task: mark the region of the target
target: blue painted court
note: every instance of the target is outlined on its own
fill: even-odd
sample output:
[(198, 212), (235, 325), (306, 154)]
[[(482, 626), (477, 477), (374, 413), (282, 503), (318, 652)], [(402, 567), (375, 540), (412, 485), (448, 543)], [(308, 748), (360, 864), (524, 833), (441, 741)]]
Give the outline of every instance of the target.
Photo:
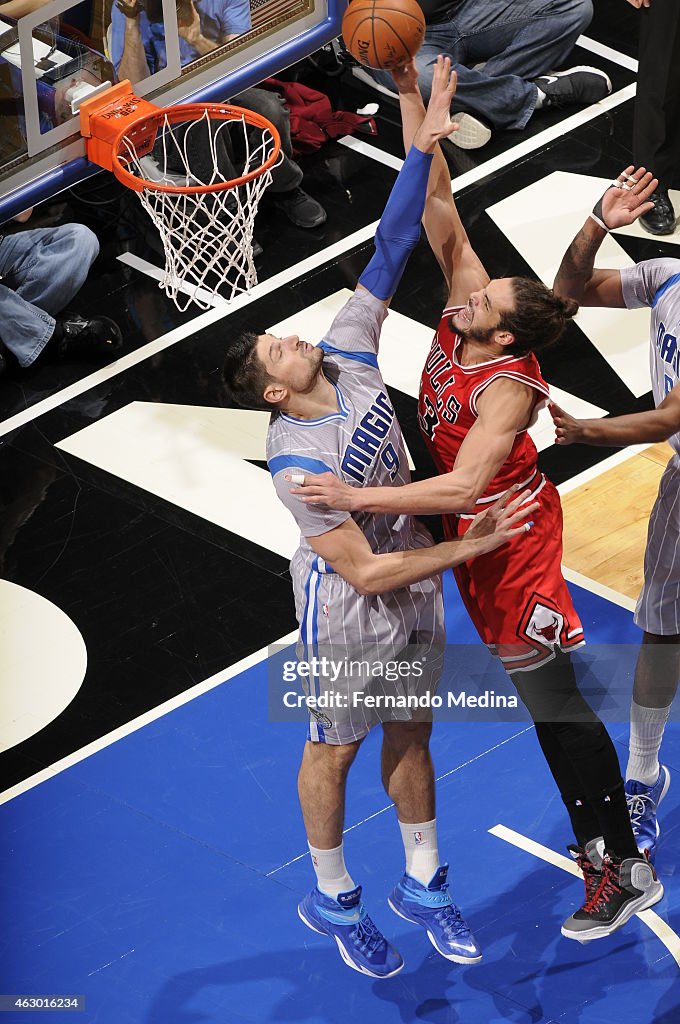
[[(345, 858), (377, 923), (400, 949), (407, 966), (395, 979), (376, 983), (345, 968), (330, 940), (308, 931), (297, 918), (296, 902), (314, 882), (296, 797), (296, 772), (305, 728), (266, 721), (266, 666), (263, 662), (4, 804), (1, 810), (5, 848), (2, 877), (5, 935), (2, 963), (2, 991), (85, 995), (86, 1012), (57, 1018), (111, 1024), (224, 1024), (240, 1022), (447, 1024), (611, 1024), (675, 1024), (680, 1018), (680, 966), (665, 943), (637, 917), (613, 938), (582, 947), (559, 936), (560, 924), (580, 900), (582, 883), (552, 864), (488, 832), (498, 823), (561, 854), (570, 838), (567, 819), (527, 722), (442, 724), (435, 729), (433, 750), (438, 778), (440, 851), (452, 863), (452, 891), (484, 947), (483, 963), (464, 969), (438, 957), (422, 932), (393, 915), (384, 901), (404, 865), (398, 826), (378, 779), (378, 733), (369, 736), (350, 775)], [(680, 788), (675, 784), (663, 805), (657, 865), (667, 896), (654, 910), (672, 930), (680, 930), (680, 891), (675, 878), (680, 820)], [(575, 587), (575, 600), (591, 640), (637, 640), (629, 612)], [(448, 637), (468, 641), (471, 629), (447, 581)], [(680, 729), (671, 724), (664, 739), (664, 762), (680, 770)], [(45, 1019), (35, 1012), (2, 1014), (2, 1024)], [(615, 734), (623, 758), (628, 730), (622, 724)], [(670, 930), (665, 939), (680, 957), (680, 942)]]

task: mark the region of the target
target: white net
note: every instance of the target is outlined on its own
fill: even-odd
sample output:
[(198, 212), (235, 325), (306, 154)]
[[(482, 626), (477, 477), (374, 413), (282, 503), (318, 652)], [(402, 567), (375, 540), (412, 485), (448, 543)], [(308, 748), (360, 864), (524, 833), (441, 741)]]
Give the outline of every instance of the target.
[[(182, 311), (192, 302), (205, 309), (221, 301), (232, 301), (235, 296), (251, 289), (258, 282), (253, 257), (254, 222), (261, 196), (272, 180), (272, 167), (244, 184), (216, 191), (196, 193), (169, 193), (155, 190), (152, 183), (137, 194), (160, 234), (165, 256), (165, 271), (160, 286)], [(132, 138), (124, 137), (119, 148), (119, 154), (128, 171), (146, 182), (178, 186), (215, 185), (242, 177), (262, 166), (274, 150), (275, 140), (270, 130), (248, 124), (243, 116), (234, 120), (216, 120), (206, 110), (198, 119), (171, 124), (166, 114), (159, 125), (152, 154), (139, 158)]]

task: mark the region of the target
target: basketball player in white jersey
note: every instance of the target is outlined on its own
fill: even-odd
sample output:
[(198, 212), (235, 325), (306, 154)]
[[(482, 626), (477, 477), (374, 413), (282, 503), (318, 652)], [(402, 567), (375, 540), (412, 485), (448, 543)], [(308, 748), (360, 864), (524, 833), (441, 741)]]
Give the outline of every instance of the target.
[[(376, 251), (354, 291), (317, 347), (292, 336), (246, 333), (229, 348), (224, 367), (225, 384), (238, 405), (272, 411), (267, 440), (267, 460), (278, 496), (296, 518), (301, 538), (291, 563), (302, 660), (323, 656), (336, 662), (399, 660), (407, 650), (414, 672), (398, 687), (412, 693), (417, 666), (412, 647), (422, 648), (430, 692), (439, 680), (433, 678), (445, 639), (440, 572), (528, 534), (527, 515), (535, 510), (525, 490), (504, 508), (500, 502), (463, 538), (435, 545), (426, 529), (409, 515), (339, 513), (305, 505), (290, 494), (292, 483), (304, 484), (306, 475), (328, 470), (361, 486), (396, 486), (411, 481), (402, 436), (378, 366), (380, 330), (409, 254), (418, 240), (435, 142), (452, 131), (449, 112), (455, 84), (448, 61), (439, 60), (427, 115), (394, 186), (375, 236)], [(404, 960), (373, 923), (344, 861), (343, 828), (346, 775), (365, 736), (382, 718), (352, 698), (361, 696), (365, 678), (344, 674), (333, 684), (344, 702), (321, 714), (310, 711), (310, 727), (299, 776), (299, 794), (317, 884), (299, 904), (298, 914), (307, 926), (334, 939), (344, 963), (367, 976), (387, 979), (402, 969)], [(436, 951), (453, 962), (468, 964), (479, 962), (482, 953), (448, 891), (447, 870), (438, 855), (433, 765), (429, 753), (430, 722), (403, 718), (385, 721), (383, 717), (382, 782), (396, 806), (406, 858), (406, 872), (388, 900), (398, 915), (424, 928)], [(320, 683), (314, 676), (309, 686), (316, 697)]]
[(644, 564), (644, 584), (635, 609), (635, 622), (644, 632), (635, 675), (625, 787), (637, 847), (653, 856), (659, 832), (656, 809), (668, 791), (670, 779), (668, 768), (658, 763), (660, 745), (680, 674), (680, 258), (661, 258), (645, 261), (625, 270), (594, 269), (595, 256), (609, 229), (631, 222), (651, 210), (649, 198), (657, 182), (644, 168), (628, 167), (605, 193), (565, 254), (554, 283), (555, 292), (589, 306), (636, 308), (650, 306), (650, 364), (655, 410), (613, 418), (576, 420), (553, 404), (552, 408), (557, 444), (581, 443), (610, 446), (669, 441), (674, 451), (660, 483), (659, 492), (651, 514)]

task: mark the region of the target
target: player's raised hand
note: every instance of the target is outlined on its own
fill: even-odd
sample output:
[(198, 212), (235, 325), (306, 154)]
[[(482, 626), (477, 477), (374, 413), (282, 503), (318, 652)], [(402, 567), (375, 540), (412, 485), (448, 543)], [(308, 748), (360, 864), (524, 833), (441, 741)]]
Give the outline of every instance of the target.
[(631, 165), (618, 175), (616, 187), (611, 187), (606, 191), (601, 200), (602, 219), (607, 228), (611, 229), (632, 224), (637, 219), (651, 210), (654, 205), (650, 198), (658, 184), (658, 180), (642, 166), (636, 169)]
[(336, 510), (345, 511), (355, 511), (357, 507), (357, 489), (345, 483), (331, 471), (323, 474), (285, 474), (285, 480), (297, 485), (290, 488), (290, 492), (300, 499), (303, 503), (319, 505)]
[(407, 63), (395, 68), (391, 69), (391, 74), (399, 92), (404, 93), (414, 92), (418, 89), (417, 82), (419, 76), (414, 58)]
[(549, 410), (555, 426), (556, 434), (556, 443), (559, 445), (567, 445), (583, 441), (584, 435), (584, 429), (581, 421), (571, 416), (554, 403), (550, 403)]
[(424, 120), (415, 134), (414, 143), (422, 152), (432, 152), (437, 142), (447, 137), (458, 128), (458, 124), (452, 121), (450, 115), (451, 103), (456, 90), (457, 76), (452, 67), (450, 58), (439, 55), (434, 68), (431, 93)]
[(531, 492), (527, 489), (518, 494), (515, 486), (507, 491), (490, 507), (476, 516), (473, 524), (467, 532), (464, 538), (478, 541), (480, 545), (479, 554), (491, 551), (503, 545), (516, 536), (529, 533), (533, 525), (529, 517), (539, 506), (538, 502), (527, 503)]

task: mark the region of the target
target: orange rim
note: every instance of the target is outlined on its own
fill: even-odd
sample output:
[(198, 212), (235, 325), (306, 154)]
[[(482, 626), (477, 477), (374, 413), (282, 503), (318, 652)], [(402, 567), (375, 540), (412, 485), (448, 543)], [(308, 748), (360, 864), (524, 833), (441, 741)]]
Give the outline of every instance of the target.
[[(274, 165), (280, 153), (280, 136), (274, 125), (263, 116), (244, 108), (227, 104), (209, 103), (197, 103), (158, 108), (157, 112), (144, 115), (123, 127), (112, 143), (112, 171), (120, 182), (136, 192), (147, 190), (175, 194), (201, 194), (227, 190), (246, 184), (264, 173)], [(128, 139), (134, 148), (135, 136), (153, 127), (154, 133), (166, 119), (169, 124), (200, 120), (207, 111), (210, 120), (233, 121), (244, 121), (251, 126), (271, 132), (274, 142), (272, 153), (261, 165), (245, 175), (231, 180), (208, 185), (178, 186), (154, 182), (131, 173), (123, 163), (125, 158), (120, 152), (124, 139)]]

